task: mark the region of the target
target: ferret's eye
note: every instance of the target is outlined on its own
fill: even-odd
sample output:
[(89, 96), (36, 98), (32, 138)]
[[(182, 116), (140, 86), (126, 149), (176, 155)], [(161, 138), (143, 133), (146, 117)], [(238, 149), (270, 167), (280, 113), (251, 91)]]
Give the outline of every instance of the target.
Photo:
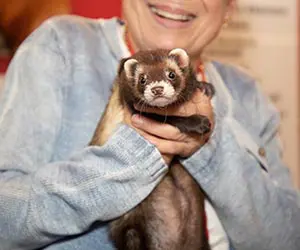
[(143, 76), (140, 76), (139, 82), (140, 84), (145, 85), (147, 81), (146, 77), (142, 75)]
[(171, 71), (170, 73), (169, 71), (168, 77), (169, 79), (174, 80), (176, 76), (176, 74), (175, 73)]

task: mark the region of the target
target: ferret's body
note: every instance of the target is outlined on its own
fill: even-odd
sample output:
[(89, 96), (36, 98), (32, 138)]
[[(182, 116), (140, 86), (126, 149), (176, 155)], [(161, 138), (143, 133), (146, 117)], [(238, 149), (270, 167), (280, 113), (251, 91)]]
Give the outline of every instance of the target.
[[(171, 164), (169, 171), (162, 181), (144, 201), (135, 208), (111, 223), (111, 236), (118, 250), (199, 250), (210, 249), (205, 235), (204, 222), (204, 195), (199, 186), (191, 176), (180, 164), (175, 158)], [(141, 104), (147, 106), (166, 107), (172, 105), (177, 105), (190, 99), (195, 90), (199, 88), (209, 95), (213, 94), (213, 88), (211, 84), (198, 82), (190, 65), (188, 55), (182, 49), (169, 50), (142, 51), (129, 58), (121, 60), (118, 73), (108, 105), (94, 135), (91, 145), (103, 145), (107, 140), (118, 123), (123, 122), (125, 105), (135, 113), (134, 104)], [(143, 113), (144, 115), (160, 121), (169, 123), (177, 127), (183, 132), (204, 135), (210, 131), (210, 124), (207, 117), (196, 115), (189, 117), (168, 117)]]

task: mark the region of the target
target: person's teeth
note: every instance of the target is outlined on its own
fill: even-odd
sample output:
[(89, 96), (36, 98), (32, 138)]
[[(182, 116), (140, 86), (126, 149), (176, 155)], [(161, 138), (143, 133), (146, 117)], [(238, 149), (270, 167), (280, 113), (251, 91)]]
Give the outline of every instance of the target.
[(152, 12), (153, 12), (158, 15), (165, 18), (177, 21), (189, 21), (194, 18), (190, 15), (184, 15), (171, 13), (157, 8), (153, 6), (151, 8)]

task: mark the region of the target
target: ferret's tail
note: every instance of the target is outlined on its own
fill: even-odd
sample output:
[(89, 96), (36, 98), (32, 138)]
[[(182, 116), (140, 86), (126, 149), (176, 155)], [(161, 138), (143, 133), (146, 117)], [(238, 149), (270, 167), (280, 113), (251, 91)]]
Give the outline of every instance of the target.
[(148, 249), (145, 243), (145, 240), (143, 236), (141, 230), (140, 232), (135, 228), (130, 228), (132, 229), (128, 229), (125, 235), (125, 246), (124, 250), (141, 250)]
[(143, 219), (141, 215), (139, 210), (135, 210), (135, 212), (129, 213), (122, 217), (116, 220), (111, 222), (110, 227), (110, 236), (114, 243), (117, 250), (149, 250), (147, 242), (146, 231), (144, 223), (142, 223)]
[(115, 245), (118, 250), (148, 250), (147, 244), (146, 244), (144, 235), (143, 234), (143, 230), (139, 230), (139, 228), (135, 228), (131, 227), (130, 228), (126, 228), (122, 230), (124, 232), (117, 234), (119, 235), (114, 235), (114, 239)]

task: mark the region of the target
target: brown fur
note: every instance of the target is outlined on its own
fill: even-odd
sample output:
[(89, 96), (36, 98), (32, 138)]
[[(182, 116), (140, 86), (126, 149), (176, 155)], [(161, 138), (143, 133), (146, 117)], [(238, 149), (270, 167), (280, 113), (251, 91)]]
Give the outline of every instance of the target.
[[(200, 250), (209, 249), (209, 245), (204, 232), (204, 195), (200, 187), (187, 171), (175, 160), (171, 163), (170, 170), (161, 182), (147, 198), (135, 208), (111, 223), (111, 236), (117, 248), (121, 250), (180, 250), (184, 249), (195, 250)], [(121, 61), (117, 77), (113, 89), (112, 94), (103, 116), (95, 132), (91, 145), (103, 145), (108, 139), (117, 124), (124, 119), (124, 105), (128, 105), (134, 112), (133, 105), (141, 100), (138, 91), (140, 86), (132, 87), (135, 80), (134, 75), (130, 81), (124, 72), (124, 64), (128, 58)], [(161, 50), (136, 53), (137, 54), (130, 58), (135, 58), (143, 68), (143, 72), (147, 72), (149, 77), (156, 78), (162, 77), (160, 71), (169, 65), (165, 63), (168, 56), (168, 51)], [(182, 99), (176, 101), (174, 105), (189, 99), (197, 87), (204, 89), (209, 94), (214, 94), (210, 85), (204, 85), (210, 88), (205, 87), (200, 83), (196, 81), (194, 73), (190, 66), (181, 69), (181, 75), (178, 80), (180, 81), (173, 84), (179, 86), (177, 90), (182, 92)], [(187, 119), (172, 117), (169, 119), (169, 123), (182, 128), (183, 127), (182, 131), (204, 134), (210, 130), (210, 125), (206, 117), (200, 116), (193, 116), (195, 120), (191, 126)], [(206, 121), (205, 126), (200, 129), (202, 120)], [(136, 64), (132, 69), (132, 73), (136, 74)], [(145, 113), (158, 121), (158, 116), (153, 116)], [(172, 58), (178, 63), (180, 58)]]

